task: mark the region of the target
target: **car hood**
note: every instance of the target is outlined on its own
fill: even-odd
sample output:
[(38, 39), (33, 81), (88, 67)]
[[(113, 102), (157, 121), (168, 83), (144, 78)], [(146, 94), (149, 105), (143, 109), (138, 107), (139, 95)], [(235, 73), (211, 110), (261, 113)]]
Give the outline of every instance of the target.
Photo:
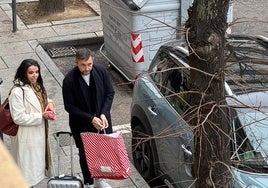
[(254, 92), (238, 95), (234, 95), (232, 96), (227, 98), (227, 103), (230, 105), (244, 106), (257, 107), (268, 107), (268, 91), (256, 91), (258, 92)]
[(233, 188), (240, 188), (244, 187), (251, 188), (268, 188), (268, 174), (260, 173), (254, 173), (241, 170), (234, 167), (232, 167), (232, 173), (234, 177)]

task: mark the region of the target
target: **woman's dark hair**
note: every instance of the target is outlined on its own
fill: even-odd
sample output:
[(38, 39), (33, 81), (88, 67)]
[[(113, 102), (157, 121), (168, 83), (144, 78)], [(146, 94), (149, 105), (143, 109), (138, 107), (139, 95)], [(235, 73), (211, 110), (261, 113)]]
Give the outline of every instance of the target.
[(27, 71), (30, 66), (37, 66), (39, 71), (39, 75), (37, 79), (37, 83), (40, 85), (42, 92), (46, 93), (43, 84), (43, 80), (41, 74), (40, 66), (38, 62), (36, 60), (32, 59), (27, 59), (23, 60), (17, 70), (15, 75), (13, 83), (14, 82), (18, 81), (22, 82), (23, 85), (28, 84), (30, 85), (30, 82), (27, 77)]

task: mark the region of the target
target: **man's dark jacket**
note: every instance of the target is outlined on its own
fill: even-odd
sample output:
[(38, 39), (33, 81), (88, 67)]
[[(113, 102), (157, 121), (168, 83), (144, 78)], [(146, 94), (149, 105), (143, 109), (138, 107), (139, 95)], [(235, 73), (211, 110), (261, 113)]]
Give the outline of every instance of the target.
[(96, 101), (94, 101), (95, 105), (96, 114), (90, 114), (89, 99), (86, 95), (85, 86), (85, 82), (81, 75), (78, 67), (73, 68), (66, 76), (63, 81), (63, 85), (62, 90), (65, 109), (69, 114), (69, 123), (71, 131), (73, 134), (77, 147), (81, 146), (82, 143), (80, 135), (81, 132), (98, 132), (91, 123), (94, 116), (100, 117), (100, 115), (104, 113), (109, 123), (109, 127), (106, 129), (106, 133), (112, 133), (112, 128), (111, 117), (110, 112), (114, 96), (114, 91), (110, 77), (109, 73), (105, 67), (100, 64), (94, 63), (91, 73), (94, 79), (96, 94), (95, 92), (95, 97)]

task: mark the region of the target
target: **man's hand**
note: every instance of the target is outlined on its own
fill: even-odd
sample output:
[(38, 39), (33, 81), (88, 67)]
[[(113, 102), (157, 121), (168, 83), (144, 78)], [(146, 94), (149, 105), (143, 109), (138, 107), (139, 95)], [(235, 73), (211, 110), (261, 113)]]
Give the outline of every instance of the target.
[(105, 127), (103, 128), (107, 128), (109, 126), (108, 121), (105, 115), (103, 114), (101, 114), (100, 118), (101, 118), (103, 126)]
[(101, 119), (97, 117), (94, 117), (92, 121), (93, 126), (98, 130), (103, 130), (104, 128), (103, 124)]

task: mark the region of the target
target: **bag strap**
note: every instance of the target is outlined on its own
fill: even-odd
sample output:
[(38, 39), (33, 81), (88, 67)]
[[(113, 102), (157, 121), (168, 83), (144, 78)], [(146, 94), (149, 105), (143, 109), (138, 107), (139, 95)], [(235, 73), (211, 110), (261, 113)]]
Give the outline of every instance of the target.
[(8, 96), (11, 94), (12, 89), (14, 89), (16, 87), (20, 87), (22, 89), (23, 93), (23, 100), (24, 98), (24, 90), (21, 86), (20, 84), (14, 84), (10, 90)]
[[(103, 130), (104, 134), (106, 134), (105, 127)], [(99, 129), (97, 133), (98, 133), (99, 135), (100, 131)]]

